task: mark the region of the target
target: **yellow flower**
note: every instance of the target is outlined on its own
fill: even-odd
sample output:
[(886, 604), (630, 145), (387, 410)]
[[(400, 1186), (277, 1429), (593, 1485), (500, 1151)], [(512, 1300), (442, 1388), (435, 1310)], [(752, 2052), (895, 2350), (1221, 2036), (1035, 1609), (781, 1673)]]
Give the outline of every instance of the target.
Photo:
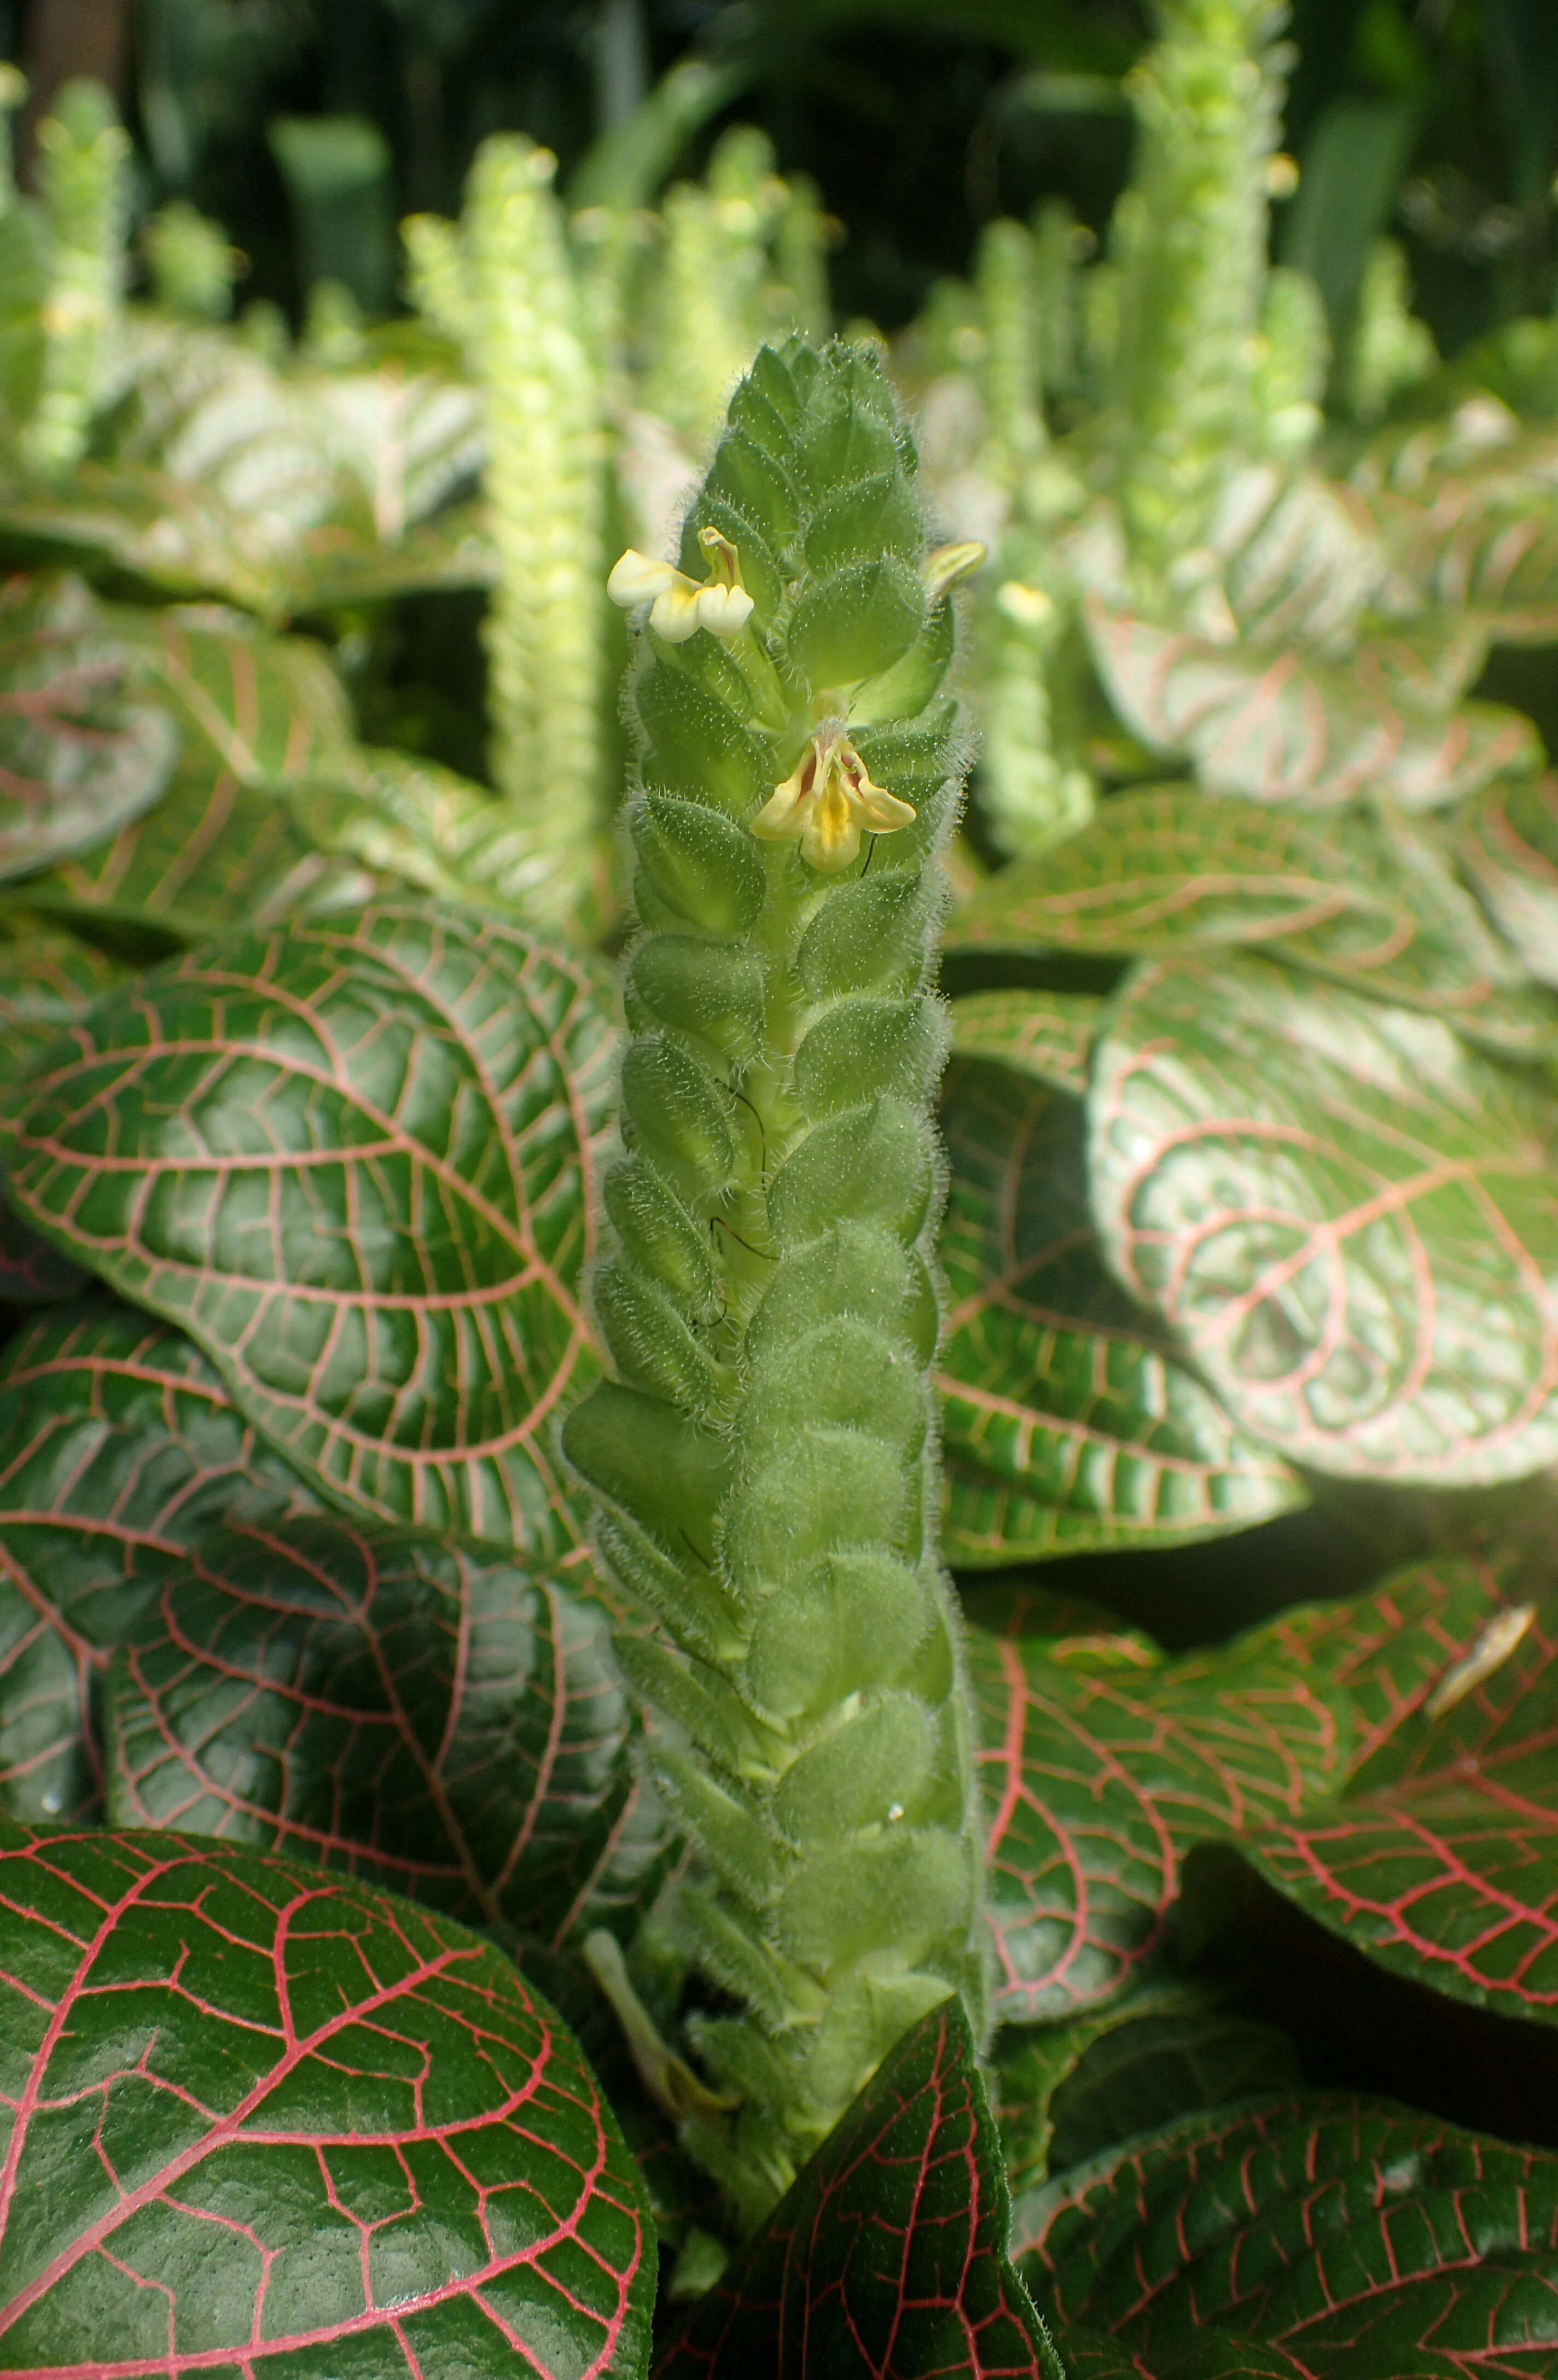
[(821, 728), (811, 738), (794, 771), (776, 790), (752, 823), (753, 833), (765, 840), (798, 839), (804, 858), (821, 872), (836, 872), (850, 865), (858, 853), (862, 829), (877, 833), (892, 832), (915, 820), (915, 808), (874, 784), (841, 725)]
[(701, 586), (668, 563), (655, 561), (630, 548), (617, 560), (607, 580), (608, 598), (626, 610), (646, 601), (651, 602), (650, 627), (665, 641), (675, 643), (688, 640), (700, 626), (722, 638), (737, 635), (752, 613), (753, 601), (741, 584), (736, 549), (717, 531), (705, 528), (699, 540), (713, 564), (715, 576)]

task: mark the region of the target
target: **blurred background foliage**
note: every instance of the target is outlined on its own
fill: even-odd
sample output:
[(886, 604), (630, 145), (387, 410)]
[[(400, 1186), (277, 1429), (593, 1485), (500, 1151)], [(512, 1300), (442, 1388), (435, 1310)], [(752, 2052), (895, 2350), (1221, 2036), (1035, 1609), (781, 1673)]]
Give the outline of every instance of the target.
[[(1135, 0), (3, 0), (0, 49), (30, 72), (32, 124), (71, 73), (99, 73), (116, 88), (136, 140), (138, 208), (182, 198), (226, 225), (247, 261), (240, 295), (280, 302), (297, 320), (307, 286), (325, 276), (346, 282), (371, 313), (394, 301), (398, 219), (412, 210), (454, 213), (476, 146), (493, 130), (520, 128), (558, 154), (564, 189), (608, 167), (637, 172), (645, 199), (669, 172), (699, 173), (722, 126), (737, 117), (768, 132), (782, 173), (811, 176), (834, 226), (834, 294), (840, 319), (867, 316), (890, 332), (913, 317), (937, 276), (967, 271), (981, 225), (1064, 196), (1084, 232), (1101, 233), (1126, 176), (1132, 127), (1122, 84), (1147, 37)], [(1276, 248), (1317, 279), (1340, 347), (1372, 240), (1388, 230), (1401, 242), (1418, 310), (1445, 355), (1515, 317), (1551, 310), (1558, 270), (1552, 184), (1558, 166), (1558, 12), (1549, 0), (1296, 0), (1288, 29), (1298, 54), (1282, 137), (1302, 171), (1276, 217)], [(652, 128), (634, 114), (661, 76), (687, 64)]]

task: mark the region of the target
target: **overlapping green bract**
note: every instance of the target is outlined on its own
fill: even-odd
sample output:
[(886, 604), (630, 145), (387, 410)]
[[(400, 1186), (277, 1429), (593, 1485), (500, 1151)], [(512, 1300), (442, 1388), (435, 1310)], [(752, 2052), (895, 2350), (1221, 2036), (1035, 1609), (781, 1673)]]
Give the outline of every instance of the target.
[(286, 1860), (158, 1834), (42, 1830), (0, 1824), (0, 2036), (11, 2122), (0, 2180), (0, 2357), (12, 2376), (86, 2370), (104, 2380), (158, 2370), (264, 2368), (446, 2380), (479, 2370), (499, 2380), (636, 2380), (646, 2367), (656, 2252), (641, 2188), (615, 2119), (572, 2034), (500, 1952), (449, 1919)]
[[(939, 1325), (931, 1260), (941, 1195), (931, 1101), (945, 1033), (926, 974), (940, 900), (935, 856), (955, 811), (953, 707), (936, 697), (952, 645), (945, 585), (923, 577), (913, 455), (870, 356), (798, 344), (758, 356), (684, 531), (682, 563), (693, 579), (733, 548), (756, 611), (735, 637), (646, 638), (632, 695), (642, 735), (641, 788), (630, 809), (641, 934), (627, 963), (620, 1159), (604, 1178), (613, 1245), (593, 1277), (594, 1308), (619, 1376), (570, 1415), (565, 1444), (601, 1498), (598, 1546), (614, 1572), (657, 1616), (670, 1645), (624, 1646), (629, 1677), (674, 1725), (657, 1770), (701, 1853), (707, 1880), (682, 1897), (682, 1923), (701, 1964), (749, 2013), (698, 2022), (697, 2046), (741, 2107), (728, 2133), (704, 2124), (696, 2143), (749, 2220), (768, 2207), (907, 2022), (955, 1990), (983, 2008), (967, 1730), (953, 1626), (936, 1566), (937, 1491), (930, 1367)], [(774, 826), (773, 788), (794, 780), (799, 815)], [(854, 769), (900, 807), (868, 811)]]

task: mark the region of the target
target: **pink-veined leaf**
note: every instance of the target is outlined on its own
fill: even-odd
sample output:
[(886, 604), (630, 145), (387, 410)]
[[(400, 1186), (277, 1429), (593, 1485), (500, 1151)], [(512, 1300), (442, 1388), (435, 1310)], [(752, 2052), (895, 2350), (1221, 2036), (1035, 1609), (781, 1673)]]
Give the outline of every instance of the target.
[(738, 2254), (660, 2360), (655, 2380), (838, 2380), (851, 2372), (945, 2375), (945, 2380), (1062, 2380), (1061, 2369), (1005, 2257), (1008, 2199), (996, 2129), (991, 2118), (966, 2015), (955, 1999), (934, 2009), (905, 2035), (808, 2165), (759, 2235)]
[(952, 1161), (951, 1193), (941, 1250), (951, 1295), (940, 1367), (946, 1470), (945, 1548), (954, 1562), (979, 1568), (1114, 1544), (1181, 1541), (1248, 1526), (1306, 1500), (1297, 1480), (1232, 1427), (1216, 1401), (1141, 1318), (1102, 1269), (1089, 1214), (1078, 1104), (1005, 1066), (955, 1064), (945, 1088), (942, 1118)]
[(131, 1574), (152, 1578), (149, 1598), (113, 1658), (105, 1695), (108, 1822), (176, 1828), (337, 1866), (484, 1925), (505, 1923), (554, 1945), (601, 1924), (631, 1922), (663, 1874), (664, 1829), (633, 1767), (634, 1715), (610, 1653), (611, 1617), (590, 1597), (587, 1572), (570, 1586), (388, 1530), (327, 1516), (228, 1526), (201, 1536), (180, 1560), (142, 1554)]
[(163, 696), (185, 731), (186, 740), (244, 784), (286, 788), (303, 776), (344, 761), (351, 748), (351, 718), (345, 692), (324, 649), (306, 638), (274, 636), (239, 614), (210, 605), (163, 610), (119, 608), (113, 614), (116, 628), (135, 644), (149, 683)]
[(0, 2359), (13, 2380), (221, 2374), (250, 2380), (281, 2370), (335, 2380), (639, 2380), (646, 2367), (656, 2250), (641, 2188), (615, 2119), (571, 2034), (499, 1951), (448, 1918), (295, 1863), (162, 1834), (43, 1831), (0, 1825), (0, 2006), (9, 2128), (0, 2171)]
[(381, 1518), (496, 1543), (542, 1566), (578, 1548), (582, 1526), (553, 1445), (554, 1417), (595, 1366), (579, 1289), (591, 1242), (591, 1149), (606, 1121), (613, 1034), (594, 975), (505, 925), (423, 904), (383, 902), (350, 918), (312, 918), (190, 953), (98, 1003), (18, 1096), (6, 1143), (10, 1192), (30, 1220), (119, 1290), (187, 1330), (216, 1366), (242, 1411), (330, 1498)]
[[(1527, 1625), (1502, 1660), (1503, 1633), (1491, 1631), (1460, 1674), (1453, 1668), (1444, 1684), (1452, 1706), (1385, 1743), (1346, 1798), (1333, 1810), (1267, 1820), (1187, 1873), (1187, 1936), (1204, 1940), (1219, 1924), (1233, 1876), (1225, 1864), (1235, 1855), (1312, 1917), (1384, 1967), (1460, 1999), (1514, 2017), (1558, 2024), (1558, 1635), (1550, 1617)], [(1478, 1650), (1490, 1663), (1485, 1678), (1475, 1674)]]
[(1103, 1000), (1092, 994), (1040, 991), (1020, 986), (969, 993), (953, 1001), (951, 1012), (953, 1054), (999, 1062), (1078, 1099), (1085, 1095), (1091, 1045), (1103, 1014)]
[[(1257, 949), (1280, 962), (1388, 1001), (1438, 1014), (1512, 1055), (1543, 1057), (1558, 1050), (1558, 1006), (1523, 985), (1521, 965), (1491, 930), (1421, 826), (1377, 813), (1307, 819), (1209, 800), (1187, 784), (1117, 795), (1083, 829), (1036, 863), (1019, 863), (981, 882), (949, 921), (948, 945), (955, 950), (1173, 955), (1197, 947)], [(1049, 1000), (1050, 994), (975, 994), (978, 1001)]]
[(98, 1701), (109, 1657), (156, 1589), (159, 1569), (222, 1521), (307, 1509), (312, 1500), (301, 1481), (262, 1446), (234, 1408), (218, 1377), (189, 1339), (129, 1308), (106, 1302), (50, 1317), (9, 1342), (0, 1356), (0, 1810), (37, 1822), (92, 1816), (99, 1807), (102, 1773)]
[(28, 895), (40, 908), (62, 916), (152, 926), (189, 941), (209, 939), (230, 928), (270, 925), (295, 912), (363, 906), (377, 887), (364, 868), (316, 847), (279, 788), (247, 784), (215, 760), (209, 749), (198, 747), (188, 755), (153, 810), (106, 842), (28, 883)]
[(1267, 1820), (1321, 1823), (1350, 1772), (1408, 1718), (1500, 1607), (1491, 1573), (1467, 1561), (1405, 1572), (1357, 1604), (1303, 1607), (1219, 1648), (1163, 1660), (1139, 1637), (1031, 1642), (971, 1631), (969, 1662), (978, 1717), (977, 1766), (986, 1828), (988, 1905), (995, 1941), (998, 2009), (1012, 2022), (1052, 2021), (1109, 2003), (1150, 1972), (1192, 1844)]
[(1118, 2369), (1162, 2380), (1200, 2373), (1196, 2352), (1223, 2330), (1281, 2349), (1303, 2380), (1545, 2380), (1558, 2356), (1558, 2155), (1487, 2140), (1393, 2105), (1328, 2094), (1284, 2094), (1244, 2102), (1129, 2143), (1031, 2194), (1016, 2208), (1013, 2247), (1064, 2347), (1070, 2324), (1110, 2333), (1128, 2360)]
[(25, 873), (108, 837), (155, 802), (171, 775), (178, 743), (174, 724), (148, 696), (147, 680), (128, 643), (80, 582), (70, 577), (17, 577), (0, 583), (0, 877)]
[(1129, 613), (1108, 611), (1095, 601), (1086, 613), (1093, 652), (1109, 693), (1125, 724), (1158, 757), (1188, 759), (1208, 792), (1266, 803), (1300, 802), (1310, 809), (1341, 807), (1368, 791), (1385, 791), (1405, 809), (1442, 808), (1501, 775), (1540, 764), (1540, 747), (1532, 724), (1520, 714), (1490, 704), (1467, 702), (1451, 710), (1416, 697), (1410, 678), (1375, 680), (1353, 660), (1329, 662), (1291, 648), (1277, 651), (1207, 640)]
[(1489, 787), (1468, 811), (1459, 848), (1460, 861), (1497, 923), (1519, 953), (1529, 972), (1540, 981), (1558, 990), (1558, 779), (1550, 774), (1540, 778), (1528, 777)]
[(1558, 1457), (1558, 1182), (1552, 1164), (1552, 1104), (1525, 1081), (1472, 1052), (1438, 1020), (1293, 978), (1258, 962), (1227, 960), (1214, 969), (1188, 962), (1141, 965), (1117, 998), (1094, 1056), (1089, 1148), (1092, 1206), (1107, 1261), (1134, 1295), (1160, 1311), (1238, 1426), (1290, 1460), (1324, 1473), (1450, 1488), (1520, 1478)]

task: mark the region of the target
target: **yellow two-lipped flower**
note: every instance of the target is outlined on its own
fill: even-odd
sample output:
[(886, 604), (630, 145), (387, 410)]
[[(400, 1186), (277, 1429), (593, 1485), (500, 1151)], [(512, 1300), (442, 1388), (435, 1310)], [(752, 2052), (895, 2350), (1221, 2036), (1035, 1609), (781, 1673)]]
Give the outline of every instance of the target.
[(656, 561), (630, 548), (622, 554), (607, 578), (608, 598), (624, 610), (650, 601), (650, 629), (668, 643), (685, 642), (701, 627), (721, 638), (738, 635), (754, 611), (753, 600), (741, 584), (737, 550), (718, 532), (706, 527), (698, 540), (710, 557), (714, 575), (701, 586), (669, 563)]
[(831, 722), (814, 733), (791, 776), (779, 785), (751, 824), (754, 834), (767, 841), (797, 840), (806, 861), (822, 872), (836, 872), (852, 864), (858, 852), (862, 831), (889, 833), (911, 823), (918, 814), (913, 807), (874, 784), (842, 724)]

